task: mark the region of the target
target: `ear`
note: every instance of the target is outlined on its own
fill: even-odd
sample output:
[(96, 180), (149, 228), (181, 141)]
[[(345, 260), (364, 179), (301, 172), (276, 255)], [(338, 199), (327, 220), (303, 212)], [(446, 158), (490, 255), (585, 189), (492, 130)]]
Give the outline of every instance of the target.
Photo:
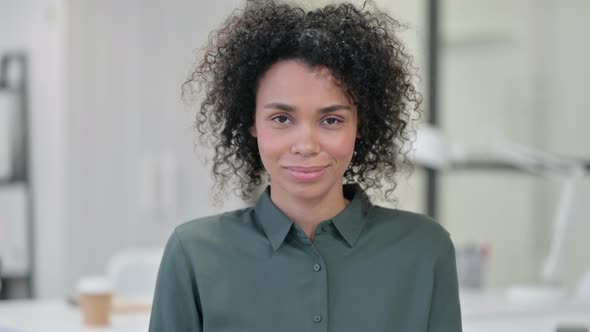
[(253, 136), (251, 137), (257, 137), (256, 125), (254, 123), (250, 128), (249, 130), (251, 135)]

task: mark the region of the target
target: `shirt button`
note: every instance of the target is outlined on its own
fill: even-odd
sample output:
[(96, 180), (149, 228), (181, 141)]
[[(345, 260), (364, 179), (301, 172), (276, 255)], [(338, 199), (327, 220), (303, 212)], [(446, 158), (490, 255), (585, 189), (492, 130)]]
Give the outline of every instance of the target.
[(328, 226), (326, 225), (322, 225), (321, 227), (321, 231), (326, 232), (328, 231)]
[(322, 318), (321, 315), (315, 315), (313, 319), (314, 322), (317, 323), (321, 322)]
[(321, 265), (319, 264), (314, 264), (313, 268), (314, 272), (315, 270), (316, 272), (321, 270)]

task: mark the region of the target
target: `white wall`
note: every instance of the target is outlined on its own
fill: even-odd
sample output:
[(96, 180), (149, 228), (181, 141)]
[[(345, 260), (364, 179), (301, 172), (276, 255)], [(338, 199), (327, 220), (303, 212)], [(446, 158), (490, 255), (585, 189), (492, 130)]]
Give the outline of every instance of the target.
[(39, 294), (50, 296), (63, 294), (64, 286), (65, 233), (64, 214), (64, 126), (65, 122), (63, 81), (65, 67), (64, 63), (65, 49), (64, 33), (66, 26), (64, 1), (59, 0), (0, 0), (0, 53), (16, 50), (24, 50), (29, 58), (30, 71), (29, 100), (32, 138), (31, 143), (32, 172), (35, 225), (34, 235), (36, 242), (34, 254), (36, 258), (34, 267), (37, 277), (34, 281), (34, 291)]
[[(68, 78), (69, 103), (66, 147), (68, 171), (66, 194), (68, 203), (66, 223), (67, 257), (66, 282), (70, 291), (80, 275), (102, 273), (108, 258), (115, 251), (132, 246), (163, 246), (173, 227), (190, 219), (216, 212), (209, 194), (209, 169), (201, 164), (194, 150), (193, 112), (184, 109), (180, 97), (180, 87), (194, 61), (193, 50), (203, 45), (208, 34), (238, 3), (233, 0), (204, 4), (196, 1), (77, 1), (69, 1), (71, 22), (68, 38), (69, 71)], [(234, 198), (222, 208), (228, 209), (243, 205)], [(162, 173), (161, 167), (170, 169)]]
[[(539, 32), (536, 37), (536, 57), (538, 65), (538, 78), (537, 93), (540, 124), (536, 139), (544, 149), (561, 155), (582, 158), (590, 162), (590, 133), (587, 128), (590, 121), (590, 100), (587, 96), (588, 85), (587, 81), (590, 76), (590, 46), (587, 35), (589, 28), (590, 2), (582, 0), (565, 0), (561, 1), (540, 1), (535, 25)], [(590, 251), (587, 245), (590, 234), (590, 224), (587, 219), (590, 214), (590, 174), (587, 174), (579, 186), (571, 217), (572, 223), (566, 239), (563, 254), (564, 260), (561, 270), (563, 283), (571, 285), (578, 282), (585, 270), (590, 268)], [(539, 184), (538, 196), (539, 221), (546, 225), (538, 234), (539, 241), (537, 245), (539, 253), (547, 252), (550, 235), (550, 224), (560, 190), (559, 183), (549, 181)]]
[[(482, 147), (499, 138), (560, 154), (590, 159), (586, 142), (590, 140), (586, 125), (590, 118), (590, 102), (586, 97), (586, 79), (590, 73), (588, 63), (590, 48), (583, 33), (588, 30), (587, 18), (590, 13), (588, 1), (572, 0), (518, 1), (452, 0), (444, 2), (442, 18), (443, 38), (441, 73), (441, 104), (442, 126), (453, 140), (471, 146)], [(505, 171), (463, 171), (446, 174), (441, 185), (441, 221), (448, 227), (459, 246), (471, 242), (491, 244), (486, 285), (498, 287), (519, 283), (537, 282), (540, 278), (540, 265), (548, 250), (552, 223), (560, 188), (551, 180)], [(587, 175), (580, 187), (571, 218), (574, 225), (567, 239), (561, 269), (564, 284), (572, 287), (590, 263), (590, 253), (585, 246), (590, 230), (587, 220), (590, 184)]]
[[(537, 126), (534, 115), (532, 87), (535, 79), (531, 36), (534, 13), (530, 12), (532, 1), (479, 1), (453, 0), (444, 2), (441, 6), (441, 34), (442, 38), (440, 70), (440, 103), (441, 125), (452, 141), (472, 149), (488, 149), (495, 140), (503, 139), (527, 145), (533, 144)], [(534, 228), (535, 216), (534, 201), (535, 179), (525, 175), (504, 171), (456, 170), (442, 174), (439, 195), (440, 199), (441, 221), (450, 231), (457, 247), (472, 243), (490, 245), (491, 249), (486, 268), (486, 285), (498, 287), (515, 282), (526, 282), (533, 278), (534, 237), (526, 236)]]

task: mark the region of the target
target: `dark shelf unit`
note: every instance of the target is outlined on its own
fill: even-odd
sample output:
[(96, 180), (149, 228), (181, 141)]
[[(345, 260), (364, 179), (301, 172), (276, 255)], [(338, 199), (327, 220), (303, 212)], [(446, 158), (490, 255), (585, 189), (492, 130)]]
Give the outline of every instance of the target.
[[(31, 141), (29, 97), (29, 60), (25, 52), (11, 52), (0, 55), (0, 90), (5, 89), (9, 89), (17, 94), (19, 101), (19, 109), (17, 125), (21, 125), (21, 134), (19, 148), (19, 154), (23, 157), (19, 160), (13, 161), (13, 169), (9, 178), (0, 181), (0, 187), (3, 187), (18, 184), (24, 185), (26, 192), (26, 242), (28, 256), (27, 262), (28, 269), (24, 275), (12, 276), (6, 276), (2, 274), (1, 265), (0, 260), (0, 281), (1, 285), (0, 294), (0, 300), (6, 299), (11, 297), (12, 290), (15, 286), (24, 291), (19, 292), (21, 297), (30, 298), (34, 296), (33, 288), (34, 266), (34, 215), (32, 191), (33, 189), (31, 173)], [(12, 66), (19, 66), (20, 77), (14, 82), (11, 81), (10, 72)]]

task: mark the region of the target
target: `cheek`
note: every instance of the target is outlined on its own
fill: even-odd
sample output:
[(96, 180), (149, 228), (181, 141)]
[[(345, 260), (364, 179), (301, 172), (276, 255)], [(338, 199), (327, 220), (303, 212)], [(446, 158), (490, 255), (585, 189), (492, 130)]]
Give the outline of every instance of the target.
[(259, 150), (260, 155), (262, 160), (267, 160), (277, 159), (280, 155), (284, 148), (281, 143), (281, 140), (277, 139), (276, 135), (272, 135), (270, 132), (263, 130), (259, 130), (257, 133), (257, 142)]
[(328, 145), (327, 147), (332, 155), (341, 159), (351, 159), (354, 151), (355, 143), (355, 135), (343, 135), (337, 138), (334, 138), (328, 141)]

